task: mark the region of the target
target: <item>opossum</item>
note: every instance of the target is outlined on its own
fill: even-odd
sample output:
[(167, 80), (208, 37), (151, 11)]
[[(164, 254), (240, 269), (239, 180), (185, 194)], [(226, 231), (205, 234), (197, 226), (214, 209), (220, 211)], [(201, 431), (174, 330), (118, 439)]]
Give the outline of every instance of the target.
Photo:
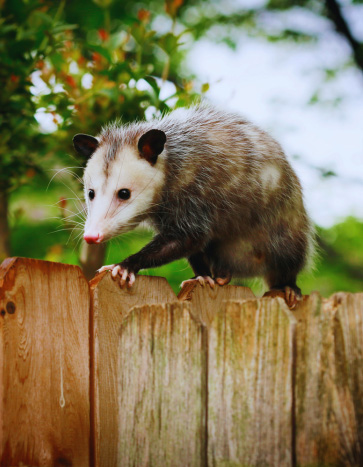
[(302, 293), (296, 282), (297, 276), (309, 259), (313, 246), (313, 228), (303, 203), (301, 186), (280, 145), (264, 131), (237, 114), (226, 112), (203, 103), (187, 108), (179, 108), (166, 115), (151, 121), (141, 121), (125, 125), (111, 124), (105, 127), (97, 137), (77, 133), (73, 140), (75, 149), (88, 159), (84, 174), (84, 187), (87, 209), (84, 238), (89, 243), (100, 243), (134, 228), (142, 221), (149, 220), (157, 233), (153, 240), (138, 252), (119, 263), (103, 267), (99, 271), (112, 270), (112, 278), (119, 280), (121, 287), (131, 287), (139, 270), (159, 266), (186, 257), (196, 276), (190, 280), (211, 286), (227, 284), (233, 276), (242, 278), (263, 277), (270, 288), (283, 291), (289, 304), (293, 306)]

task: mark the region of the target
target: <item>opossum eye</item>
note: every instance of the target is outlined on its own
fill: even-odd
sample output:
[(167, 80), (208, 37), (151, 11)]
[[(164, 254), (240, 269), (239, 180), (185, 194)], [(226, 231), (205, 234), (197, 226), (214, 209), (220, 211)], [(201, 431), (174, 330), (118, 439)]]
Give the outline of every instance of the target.
[(126, 189), (122, 189), (118, 191), (117, 195), (120, 200), (125, 200), (129, 199), (131, 195), (130, 190)]
[(92, 200), (94, 199), (95, 195), (95, 193), (93, 189), (90, 189), (88, 192), (89, 199)]

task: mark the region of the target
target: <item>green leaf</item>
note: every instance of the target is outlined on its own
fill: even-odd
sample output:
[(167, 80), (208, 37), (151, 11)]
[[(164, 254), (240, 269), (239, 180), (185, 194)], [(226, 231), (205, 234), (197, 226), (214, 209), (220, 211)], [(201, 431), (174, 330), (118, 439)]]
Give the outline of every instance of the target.
[(155, 95), (159, 98), (160, 90), (160, 88), (155, 77), (151, 76), (145, 76), (144, 78), (150, 85), (154, 91)]
[(111, 63), (112, 61), (112, 57), (110, 51), (105, 48), (104, 47), (92, 44), (89, 44), (89, 48), (94, 51), (98, 53), (105, 58)]

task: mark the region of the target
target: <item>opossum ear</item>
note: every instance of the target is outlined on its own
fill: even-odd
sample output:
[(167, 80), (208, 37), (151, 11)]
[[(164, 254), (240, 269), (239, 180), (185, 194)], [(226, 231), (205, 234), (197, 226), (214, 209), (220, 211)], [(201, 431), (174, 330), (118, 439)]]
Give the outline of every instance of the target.
[(154, 164), (156, 163), (158, 155), (163, 151), (166, 140), (166, 136), (164, 132), (156, 129), (152, 129), (147, 132), (141, 136), (138, 142), (138, 149), (142, 157), (146, 159), (149, 163)]
[(73, 141), (74, 146), (77, 152), (82, 155), (88, 158), (92, 155), (97, 148), (98, 146), (98, 140), (92, 136), (84, 134), (78, 134), (74, 136)]

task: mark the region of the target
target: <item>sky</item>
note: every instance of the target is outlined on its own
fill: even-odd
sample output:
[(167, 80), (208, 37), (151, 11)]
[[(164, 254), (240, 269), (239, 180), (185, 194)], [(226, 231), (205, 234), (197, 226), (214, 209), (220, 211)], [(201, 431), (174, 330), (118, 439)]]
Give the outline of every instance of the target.
[[(319, 40), (315, 43), (292, 44), (271, 42), (241, 34), (236, 51), (223, 44), (204, 39), (195, 44), (188, 56), (188, 67), (197, 75), (199, 80), (211, 84), (206, 96), (209, 100), (222, 108), (238, 112), (268, 131), (279, 141), (302, 182), (307, 209), (315, 222), (322, 226), (328, 227), (350, 215), (363, 218), (363, 73), (354, 67), (345, 68), (334, 79), (324, 82), (324, 68), (335, 68), (344, 63), (350, 51), (349, 45), (334, 32), (329, 21), (318, 18), (312, 13), (299, 10), (281, 19), (298, 25), (302, 30), (319, 31)], [(363, 9), (355, 10), (355, 16), (349, 8), (345, 14), (352, 22), (353, 29), (357, 37), (363, 38)], [(337, 177), (322, 178), (319, 169), (335, 171)], [(319, 103), (307, 105), (316, 92), (319, 96)]]

